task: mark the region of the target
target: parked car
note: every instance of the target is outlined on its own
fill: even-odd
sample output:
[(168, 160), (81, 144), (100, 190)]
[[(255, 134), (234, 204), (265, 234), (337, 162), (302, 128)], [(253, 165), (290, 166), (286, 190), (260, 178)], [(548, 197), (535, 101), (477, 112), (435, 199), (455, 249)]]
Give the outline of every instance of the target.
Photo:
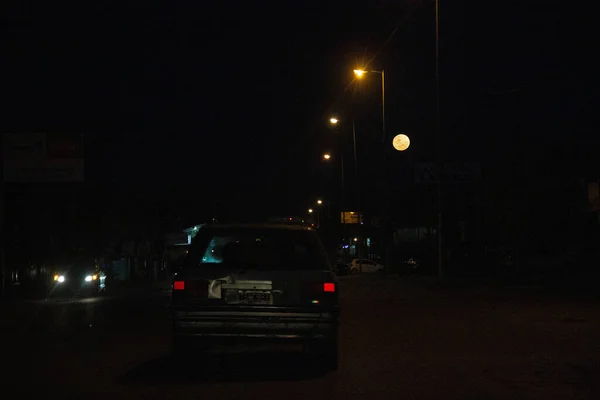
[(382, 271), (384, 268), (384, 266), (373, 260), (367, 259), (353, 259), (350, 264), (350, 273), (360, 273), (358, 272), (367, 273), (374, 273)]
[(193, 350), (208, 350), (214, 344), (260, 343), (265, 342), (302, 343), (318, 360), (319, 364), (335, 370), (338, 364), (338, 331), (339, 319), (338, 284), (324, 248), (314, 229), (298, 225), (262, 225), (209, 225), (202, 227), (192, 242), (182, 267), (174, 279), (172, 291), (173, 351), (176, 356), (186, 356)]

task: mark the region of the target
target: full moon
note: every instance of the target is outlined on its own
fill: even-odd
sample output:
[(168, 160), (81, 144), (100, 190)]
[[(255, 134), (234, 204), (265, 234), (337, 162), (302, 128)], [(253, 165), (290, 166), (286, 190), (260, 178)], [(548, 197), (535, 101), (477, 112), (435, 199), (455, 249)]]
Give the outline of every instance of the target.
[(410, 140), (408, 136), (404, 134), (397, 134), (393, 139), (393, 147), (398, 151), (404, 151), (408, 149), (410, 145)]

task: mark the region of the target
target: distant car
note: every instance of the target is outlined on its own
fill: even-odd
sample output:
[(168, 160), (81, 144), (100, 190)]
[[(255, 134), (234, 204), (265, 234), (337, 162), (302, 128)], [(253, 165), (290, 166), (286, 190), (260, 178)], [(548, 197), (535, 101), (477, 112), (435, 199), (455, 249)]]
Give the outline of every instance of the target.
[(60, 294), (64, 293), (84, 295), (89, 295), (98, 293), (104, 291), (106, 287), (106, 276), (103, 271), (98, 270), (93, 266), (73, 266), (67, 268), (59, 269), (54, 272), (51, 293)]
[(172, 291), (173, 351), (175, 355), (186, 355), (192, 350), (207, 350), (214, 344), (240, 343), (302, 343), (318, 360), (319, 364), (331, 369), (338, 369), (338, 328), (339, 322), (338, 283), (330, 265), (327, 254), (315, 231), (308, 227), (266, 224), (262, 225), (211, 225), (202, 228), (192, 242), (182, 267), (174, 279)]
[[(381, 264), (380, 264), (373, 260), (367, 259), (353, 259), (350, 264), (350, 273), (357, 273), (361, 272), (366, 273), (374, 273), (382, 271), (385, 267)], [(362, 268), (360, 267), (362, 263)]]

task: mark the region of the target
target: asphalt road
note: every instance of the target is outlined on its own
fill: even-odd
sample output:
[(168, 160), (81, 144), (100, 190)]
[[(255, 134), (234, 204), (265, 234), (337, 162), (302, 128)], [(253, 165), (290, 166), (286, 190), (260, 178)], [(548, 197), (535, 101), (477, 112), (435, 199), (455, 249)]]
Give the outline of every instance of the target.
[(341, 366), (339, 372), (325, 372), (298, 353), (261, 348), (249, 354), (242, 348), (198, 359), (190, 365), (179, 366), (169, 357), (170, 331), (166, 297), (155, 294), (0, 305), (1, 318), (2, 350), (0, 373), (3, 393), (18, 393), (20, 398), (38, 398), (217, 399), (281, 398), (290, 399), (576, 399), (600, 399), (600, 301), (572, 298), (520, 288), (496, 289), (474, 286), (439, 286), (426, 279), (372, 277), (351, 277), (342, 282)]

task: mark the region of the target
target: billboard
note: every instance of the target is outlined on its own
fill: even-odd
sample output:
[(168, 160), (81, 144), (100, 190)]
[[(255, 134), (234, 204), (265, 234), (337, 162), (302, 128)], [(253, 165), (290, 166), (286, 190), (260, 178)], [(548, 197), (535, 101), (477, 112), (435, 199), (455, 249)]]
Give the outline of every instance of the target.
[(62, 182), (72, 182), (83, 181), (84, 174), (83, 143), (81, 134), (61, 134), (29, 133), (25, 134), (5, 133), (2, 140), (3, 180), (8, 183)]
[(343, 212), (341, 212), (340, 215), (341, 223), (346, 224), (358, 224), (360, 218), (360, 224), (364, 223), (364, 217), (362, 213), (353, 212), (347, 211)]

